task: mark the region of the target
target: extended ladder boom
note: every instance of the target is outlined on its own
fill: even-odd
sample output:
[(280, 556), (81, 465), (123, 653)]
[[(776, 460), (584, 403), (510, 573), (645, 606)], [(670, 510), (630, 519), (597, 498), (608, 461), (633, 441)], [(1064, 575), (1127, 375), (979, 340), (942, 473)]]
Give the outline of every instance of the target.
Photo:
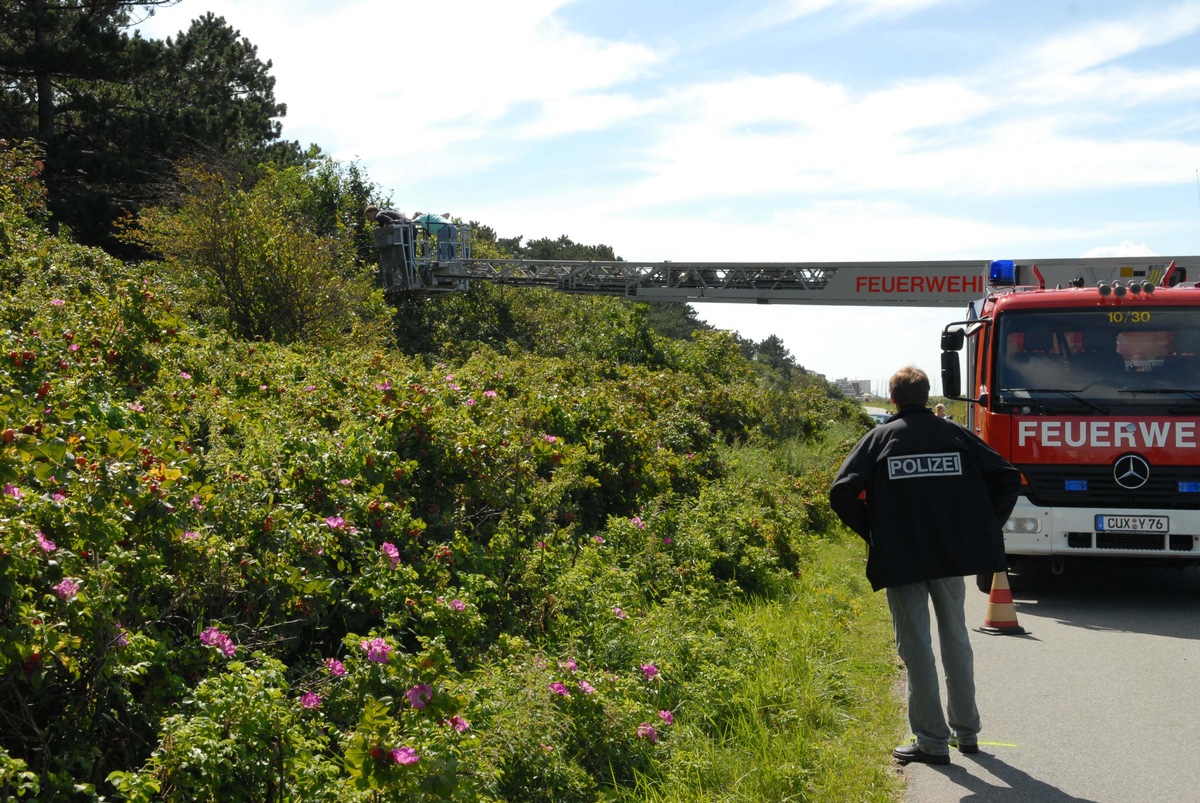
[[(381, 281), (386, 290), (455, 290), (467, 287), (471, 279), (518, 286), (540, 286), (573, 293), (617, 296), (644, 301), (792, 303), (870, 306), (963, 306), (985, 296), (989, 289), (989, 261), (980, 260), (844, 262), (662, 262), (484, 259), (469, 257), (469, 242), (459, 243), (453, 259), (432, 260), (432, 251), (398, 227), (382, 227), (375, 236), (380, 255)], [(1170, 258), (1156, 257), (1025, 260), (1014, 261), (1016, 283), (1036, 286), (1039, 274), (1048, 289), (1078, 281), (1085, 285), (1114, 281), (1158, 284), (1173, 262), (1177, 277), (1200, 278), (1200, 256)]]

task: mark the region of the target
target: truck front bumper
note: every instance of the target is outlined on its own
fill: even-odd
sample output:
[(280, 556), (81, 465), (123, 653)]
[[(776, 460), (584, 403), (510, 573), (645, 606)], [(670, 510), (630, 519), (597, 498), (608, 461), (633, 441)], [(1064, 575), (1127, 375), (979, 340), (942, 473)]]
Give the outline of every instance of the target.
[[(1089, 508), (1050, 508), (1034, 506), (1022, 496), (1005, 526), (1005, 548), (1008, 555), (1056, 556), (1129, 557), (1200, 560), (1200, 511), (1170, 509), (1104, 510)], [(1120, 529), (1106, 529), (1097, 517), (1120, 517)], [(1145, 524), (1147, 529), (1138, 529), (1138, 522)]]

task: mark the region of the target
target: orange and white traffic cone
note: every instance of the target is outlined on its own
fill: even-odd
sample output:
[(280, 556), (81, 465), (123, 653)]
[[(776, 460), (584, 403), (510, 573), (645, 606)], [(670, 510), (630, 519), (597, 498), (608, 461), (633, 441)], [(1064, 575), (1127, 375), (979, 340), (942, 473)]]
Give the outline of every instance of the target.
[(993, 635), (1022, 635), (1028, 632), (1018, 624), (1012, 593), (1007, 578), (1007, 573), (1002, 571), (994, 574), (983, 626), (977, 629), (981, 632)]

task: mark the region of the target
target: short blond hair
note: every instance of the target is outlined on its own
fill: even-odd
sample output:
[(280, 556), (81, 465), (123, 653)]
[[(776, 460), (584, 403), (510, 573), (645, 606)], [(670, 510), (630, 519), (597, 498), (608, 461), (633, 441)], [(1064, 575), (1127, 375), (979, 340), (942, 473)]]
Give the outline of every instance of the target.
[(930, 385), (929, 379), (925, 372), (913, 365), (909, 365), (897, 371), (889, 380), (889, 391), (893, 402), (899, 408), (912, 407), (923, 407), (927, 405), (929, 397)]

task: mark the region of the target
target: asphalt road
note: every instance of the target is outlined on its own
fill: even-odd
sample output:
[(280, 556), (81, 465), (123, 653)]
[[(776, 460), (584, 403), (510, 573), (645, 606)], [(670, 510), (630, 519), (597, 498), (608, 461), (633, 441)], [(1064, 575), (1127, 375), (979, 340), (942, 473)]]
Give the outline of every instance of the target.
[[(908, 781), (907, 803), (942, 803), (946, 801), (1045, 803), (1092, 801), (1099, 803), (1169, 803), (1200, 800), (1200, 569), (1116, 568), (1068, 565), (1063, 576), (1043, 572), (1011, 578), (1018, 621), (1029, 633), (1024, 636), (990, 636), (972, 630), (978, 701), (983, 723), (980, 754), (967, 757), (953, 750), (951, 766), (910, 765), (902, 770)], [(968, 587), (967, 623), (983, 624), (989, 597)]]

